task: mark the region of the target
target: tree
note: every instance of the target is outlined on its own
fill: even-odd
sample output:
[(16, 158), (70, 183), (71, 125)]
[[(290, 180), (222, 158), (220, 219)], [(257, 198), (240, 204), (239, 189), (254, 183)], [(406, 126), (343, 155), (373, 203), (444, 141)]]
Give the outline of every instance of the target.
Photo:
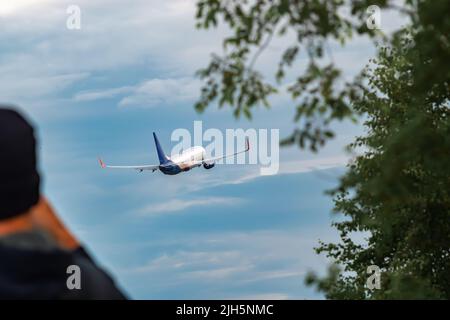
[[(309, 65), (289, 88), (294, 104), (295, 119), (300, 125), (284, 143), (298, 143), (302, 148), (308, 146), (315, 151), (335, 134), (328, 127), (335, 120), (356, 119), (362, 114), (366, 120), (364, 124), (369, 130), (366, 136), (357, 138), (352, 147), (362, 148), (363, 152), (349, 168), (337, 189), (331, 192), (335, 200), (335, 211), (344, 214), (348, 219), (334, 224), (341, 234), (341, 243), (321, 245), (316, 251), (325, 253), (344, 269), (342, 274), (333, 266), (327, 278), (321, 279), (311, 275), (306, 281), (314, 284), (330, 298), (450, 298), (450, 197), (450, 134), (449, 105), (450, 91), (450, 1), (406, 0), (401, 7), (393, 0), (366, 1), (320, 0), (237, 1), (199, 0), (197, 6), (198, 27), (208, 28), (222, 21), (233, 30), (233, 34), (224, 40), (225, 56), (214, 55), (209, 65), (198, 73), (205, 82), (196, 109), (201, 112), (214, 101), (218, 101), (219, 106), (230, 105), (238, 118), (242, 114), (250, 119), (252, 108), (262, 105), (269, 107), (268, 96), (277, 93), (276, 85), (264, 78), (261, 72), (255, 69), (255, 61), (274, 36), (282, 36), (289, 31), (296, 33), (296, 41), (283, 52), (275, 78), (278, 84), (283, 80), (286, 71), (303, 51), (309, 56)], [(326, 63), (325, 54), (328, 40), (338, 41), (345, 45), (356, 34), (384, 41), (385, 45), (378, 48), (377, 59), (372, 61), (372, 69), (365, 70), (352, 81), (346, 82), (341, 78), (342, 71), (331, 61)], [(383, 10), (394, 9), (408, 17), (408, 23), (390, 36), (384, 35), (378, 30), (368, 28), (366, 22), (370, 14), (366, 9), (372, 4)], [(382, 290), (369, 291), (364, 285), (367, 278), (366, 268), (372, 264), (379, 266), (383, 272)], [(356, 242), (352, 237), (353, 232), (367, 232), (366, 243)]]
[[(378, 58), (372, 62), (376, 67), (367, 71), (368, 86), (361, 98), (353, 101), (354, 108), (367, 115), (366, 127), (368, 134), (357, 138), (351, 147), (365, 149), (364, 153), (356, 158), (336, 189), (331, 192), (335, 198), (335, 211), (344, 214), (348, 219), (333, 224), (340, 233), (341, 244), (323, 243), (316, 249), (318, 253), (324, 252), (339, 265), (344, 267), (344, 273), (331, 272), (327, 279), (319, 279), (311, 274), (306, 282), (315, 284), (330, 298), (450, 298), (450, 134), (449, 107), (450, 87), (432, 88), (419, 103), (412, 93), (415, 62), (425, 60), (415, 49), (410, 36), (402, 35), (395, 47), (385, 47), (380, 49)], [(367, 266), (376, 265), (381, 269), (381, 290), (370, 290), (365, 285), (368, 277)], [(355, 232), (368, 234), (366, 241), (355, 241)]]

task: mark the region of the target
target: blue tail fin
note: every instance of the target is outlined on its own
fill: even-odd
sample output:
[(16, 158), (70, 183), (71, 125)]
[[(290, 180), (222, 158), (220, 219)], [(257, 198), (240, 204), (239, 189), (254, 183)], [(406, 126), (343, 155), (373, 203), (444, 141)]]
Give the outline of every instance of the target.
[(153, 131), (153, 134), (157, 151), (159, 160), (161, 165), (167, 163), (168, 161), (168, 160), (161, 146), (155, 133)]

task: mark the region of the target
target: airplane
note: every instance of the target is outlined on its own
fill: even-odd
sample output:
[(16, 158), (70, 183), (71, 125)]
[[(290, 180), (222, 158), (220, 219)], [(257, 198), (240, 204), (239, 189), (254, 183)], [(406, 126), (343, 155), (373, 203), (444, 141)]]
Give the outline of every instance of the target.
[(159, 160), (159, 165), (149, 165), (127, 166), (114, 166), (106, 165), (100, 157), (99, 161), (101, 168), (122, 169), (134, 169), (140, 172), (147, 170), (154, 172), (159, 169), (164, 175), (174, 175), (191, 170), (193, 168), (202, 166), (206, 169), (212, 169), (215, 165), (217, 161), (229, 157), (248, 152), (250, 149), (249, 141), (246, 137), (246, 145), (244, 150), (223, 156), (205, 159), (206, 153), (205, 149), (199, 145), (182, 151), (180, 154), (169, 157), (165, 154), (154, 131), (153, 135)]

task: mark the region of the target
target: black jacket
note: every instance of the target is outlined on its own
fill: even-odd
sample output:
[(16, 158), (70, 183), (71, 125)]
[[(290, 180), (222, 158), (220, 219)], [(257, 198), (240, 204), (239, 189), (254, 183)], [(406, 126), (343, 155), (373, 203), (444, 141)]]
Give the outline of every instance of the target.
[[(116, 299), (126, 299), (122, 292), (116, 287), (111, 277), (96, 265), (83, 248), (73, 251), (66, 251), (58, 249), (46, 250), (36, 250), (20, 249), (0, 244), (0, 299)], [(81, 273), (81, 289), (68, 290), (67, 279), (72, 274), (67, 274), (67, 268), (71, 265), (79, 266)]]

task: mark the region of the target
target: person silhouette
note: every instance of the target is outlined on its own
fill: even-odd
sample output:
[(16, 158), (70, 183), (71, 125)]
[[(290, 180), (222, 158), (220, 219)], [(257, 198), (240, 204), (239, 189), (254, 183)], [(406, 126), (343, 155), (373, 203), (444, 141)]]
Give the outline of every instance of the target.
[(97, 265), (76, 238), (60, 220), (48, 201), (40, 192), (41, 179), (37, 169), (36, 141), (33, 127), (22, 115), (10, 108), (0, 107), (0, 299), (127, 299), (108, 274)]

